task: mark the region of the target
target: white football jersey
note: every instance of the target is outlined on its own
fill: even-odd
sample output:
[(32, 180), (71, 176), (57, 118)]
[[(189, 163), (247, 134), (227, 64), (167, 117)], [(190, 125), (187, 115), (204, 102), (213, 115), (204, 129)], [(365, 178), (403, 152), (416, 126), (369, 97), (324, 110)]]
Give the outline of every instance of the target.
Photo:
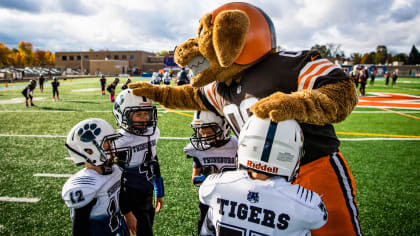
[(93, 207), (90, 214), (90, 219), (94, 221), (107, 221), (111, 232), (117, 230), (120, 224), (119, 214), (119, 206), (118, 202), (122, 172), (118, 166), (114, 165), (112, 168), (112, 173), (108, 175), (101, 175), (95, 170), (84, 168), (68, 179), (64, 185), (62, 191), (62, 197), (66, 205), (71, 209), (75, 209), (83, 207), (96, 198), (96, 203)]
[(273, 177), (265, 181), (251, 179), (246, 170), (240, 170), (236, 171), (230, 171), (215, 175), (211, 175), (204, 181), (199, 190), (199, 197), (201, 202), (210, 206), (206, 219), (204, 222), (201, 233), (203, 235), (271, 235), (310, 235), (310, 230), (320, 228), (326, 223), (328, 216), (325, 206), (319, 195), (300, 186), (291, 184), (281, 177)]
[(196, 150), (190, 142), (185, 148), (184, 146), (184, 151), (188, 156), (195, 157), (199, 161), (202, 166), (213, 166), (217, 168), (218, 172), (222, 172), (225, 169), (237, 169), (236, 154), (238, 148), (237, 139), (235, 136), (232, 136), (229, 141), (229, 142), (224, 145), (220, 147), (213, 147), (209, 149), (205, 150)]
[(114, 141), (117, 147), (130, 147), (132, 152), (131, 155), (131, 160), (128, 167), (129, 168), (137, 167), (144, 162), (145, 154), (148, 150), (148, 141), (150, 140), (151, 145), (152, 157), (156, 156), (156, 147), (158, 139), (160, 136), (160, 131), (157, 126), (155, 132), (152, 136), (140, 136), (133, 134), (121, 129), (119, 132), (123, 136)]

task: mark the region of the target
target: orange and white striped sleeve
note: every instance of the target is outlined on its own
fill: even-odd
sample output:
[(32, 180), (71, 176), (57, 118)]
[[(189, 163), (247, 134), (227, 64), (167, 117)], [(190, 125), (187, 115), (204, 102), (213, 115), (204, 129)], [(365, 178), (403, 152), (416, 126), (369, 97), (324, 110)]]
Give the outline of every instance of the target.
[(319, 77), (327, 75), (332, 71), (335, 69), (340, 68), (340, 66), (334, 64), (330, 61), (326, 59), (319, 59), (310, 62), (305, 65), (301, 70), (299, 74), (298, 81), (298, 90), (308, 89), (312, 89), (313, 88), (315, 83)]
[(220, 115), (223, 115), (223, 111), (221, 106), (217, 101), (215, 89), (216, 89), (216, 83), (214, 82), (209, 84), (204, 87), (204, 94), (206, 99), (211, 106), (215, 108)]

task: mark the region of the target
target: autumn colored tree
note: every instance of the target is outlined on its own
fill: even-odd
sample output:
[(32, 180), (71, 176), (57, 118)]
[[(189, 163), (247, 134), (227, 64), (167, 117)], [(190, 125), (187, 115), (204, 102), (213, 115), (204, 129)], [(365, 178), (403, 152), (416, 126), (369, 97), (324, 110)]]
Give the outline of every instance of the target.
[(32, 52), (33, 47), (31, 43), (29, 42), (20, 41), (18, 46), (18, 50), (21, 55), (23, 58), (23, 62), (24, 66), (29, 66), (34, 65), (33, 50)]
[(6, 46), (2, 43), (0, 41), (0, 66), (11, 65), (13, 64), (13, 51), (11, 50)]

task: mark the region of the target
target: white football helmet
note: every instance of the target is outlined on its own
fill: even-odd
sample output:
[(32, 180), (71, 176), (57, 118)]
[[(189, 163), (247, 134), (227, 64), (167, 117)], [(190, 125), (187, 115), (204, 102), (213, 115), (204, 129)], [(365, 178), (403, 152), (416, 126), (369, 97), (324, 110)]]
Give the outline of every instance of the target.
[(190, 126), (194, 131), (190, 138), (191, 143), (195, 149), (200, 150), (206, 150), (212, 147), (216, 147), (224, 145), (228, 141), (230, 137), (230, 127), (227, 121), (223, 117), (219, 116), (212, 112), (206, 111), (196, 111), (192, 122)]
[(248, 168), (271, 175), (277, 175), (286, 177), (288, 181), (293, 181), (297, 176), (299, 167), (300, 159), (303, 155), (303, 133), (298, 123), (294, 120), (288, 120), (276, 123), (268, 119), (262, 119), (252, 116), (247, 121), (241, 131), (238, 141), (238, 164), (243, 167)]
[[(141, 96), (137, 96), (133, 94), (131, 89), (126, 89), (119, 93), (114, 104), (113, 112), (117, 125), (126, 131), (136, 135), (143, 136), (148, 136), (153, 135), (156, 129), (157, 121), (157, 110), (153, 103), (151, 99)], [(136, 121), (133, 117), (137, 111), (148, 111), (148, 120), (142, 121)]]
[[(95, 166), (99, 166), (103, 167), (103, 174), (110, 174), (112, 171), (112, 164), (117, 163), (117, 161), (128, 162), (130, 161), (131, 153), (128, 148), (122, 147), (116, 147), (114, 140), (121, 136), (115, 133), (113, 126), (103, 119), (91, 118), (82, 121), (75, 125), (68, 134), (65, 145), (68, 149), (71, 159), (75, 165), (80, 165), (87, 163)], [(118, 160), (119, 155), (123, 157), (122, 160)]]

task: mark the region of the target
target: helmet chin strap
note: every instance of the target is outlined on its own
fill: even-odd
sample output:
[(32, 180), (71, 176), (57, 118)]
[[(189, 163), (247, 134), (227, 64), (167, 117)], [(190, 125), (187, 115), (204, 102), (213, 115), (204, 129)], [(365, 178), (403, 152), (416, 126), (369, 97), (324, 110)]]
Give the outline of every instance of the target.
[(109, 165), (106, 163), (105, 163), (101, 166), (102, 174), (103, 175), (108, 175), (112, 173), (112, 165), (113, 164)]

